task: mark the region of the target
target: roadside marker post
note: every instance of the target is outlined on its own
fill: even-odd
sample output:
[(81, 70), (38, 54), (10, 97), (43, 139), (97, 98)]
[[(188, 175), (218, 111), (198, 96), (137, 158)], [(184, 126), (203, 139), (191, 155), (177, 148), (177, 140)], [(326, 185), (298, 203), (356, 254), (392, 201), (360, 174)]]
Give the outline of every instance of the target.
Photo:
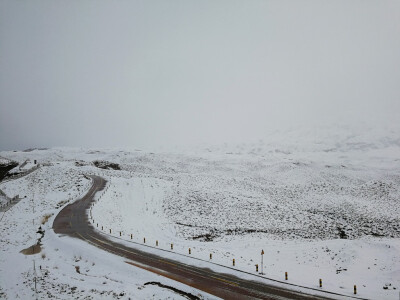
[(322, 279), (319, 279), (319, 285), (322, 289)]
[(122, 236), (122, 232), (120, 230), (120, 236)]
[(144, 237), (143, 239), (143, 243), (146, 243), (146, 239)]
[(210, 260), (212, 260), (212, 253), (210, 253)]
[(189, 256), (191, 253), (191, 249), (190, 247), (188, 253), (189, 251)]
[(156, 240), (156, 246), (158, 246), (158, 240)]
[(132, 234), (130, 234), (130, 238), (132, 239)]
[(109, 229), (110, 233), (111, 235), (111, 229)]
[(289, 273), (285, 272), (285, 280), (288, 280), (288, 274)]
[(355, 284), (354, 287), (354, 294), (357, 294), (357, 288)]
[(256, 269), (257, 274), (258, 272), (258, 264), (255, 265)]
[[(265, 274), (263, 272), (263, 259), (264, 251), (262, 248), (261, 255), (261, 275)], [(258, 267), (257, 265), (257, 269), (258, 271)]]
[(173, 243), (171, 243), (171, 250), (173, 250)]
[(235, 259), (233, 259), (232, 262), (233, 266), (235, 266)]

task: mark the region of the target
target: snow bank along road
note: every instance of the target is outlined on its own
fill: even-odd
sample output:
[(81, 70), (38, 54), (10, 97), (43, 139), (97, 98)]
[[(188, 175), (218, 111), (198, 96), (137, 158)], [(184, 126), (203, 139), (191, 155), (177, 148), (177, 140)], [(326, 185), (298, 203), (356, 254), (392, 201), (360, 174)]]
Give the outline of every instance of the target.
[(56, 217), (53, 224), (54, 231), (58, 234), (63, 234), (82, 239), (95, 246), (107, 251), (128, 259), (128, 263), (133, 265), (167, 277), (206, 292), (225, 299), (244, 299), (248, 298), (269, 299), (322, 299), (325, 297), (308, 295), (293, 291), (282, 289), (278, 287), (265, 284), (260, 282), (244, 280), (229, 274), (218, 273), (206, 268), (201, 268), (186, 264), (132, 248), (109, 240), (106, 236), (95, 230), (90, 223), (87, 216), (86, 211), (94, 200), (94, 195), (105, 187), (106, 182), (103, 178), (96, 176), (90, 176), (93, 180), (93, 185), (85, 196), (81, 199), (64, 207)]

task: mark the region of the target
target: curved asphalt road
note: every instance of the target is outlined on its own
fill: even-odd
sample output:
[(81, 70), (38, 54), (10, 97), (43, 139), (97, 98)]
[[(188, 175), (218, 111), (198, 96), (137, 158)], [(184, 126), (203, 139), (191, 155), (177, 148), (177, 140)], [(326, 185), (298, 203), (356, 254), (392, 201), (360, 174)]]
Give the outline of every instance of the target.
[(141, 251), (109, 240), (93, 228), (87, 217), (86, 211), (94, 200), (93, 199), (95, 193), (104, 189), (106, 182), (103, 178), (96, 176), (90, 176), (93, 180), (93, 185), (85, 196), (81, 199), (64, 207), (56, 217), (53, 224), (53, 228), (56, 233), (68, 235), (82, 239), (104, 250), (126, 258), (130, 264), (137, 266), (180, 282), (224, 299), (329, 299), (319, 296), (307, 295), (254, 281), (244, 280), (232, 275), (228, 274), (217, 273), (209, 269), (196, 267)]

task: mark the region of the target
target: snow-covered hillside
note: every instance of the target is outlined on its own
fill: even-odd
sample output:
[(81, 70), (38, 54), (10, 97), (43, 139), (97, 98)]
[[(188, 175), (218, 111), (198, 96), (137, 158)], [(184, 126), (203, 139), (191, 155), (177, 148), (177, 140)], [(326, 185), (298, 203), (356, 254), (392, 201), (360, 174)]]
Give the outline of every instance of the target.
[[(265, 250), (264, 263), (266, 277), (282, 280), (284, 272), (289, 272), (291, 283), (317, 288), (319, 277), (324, 280), (324, 289), (347, 295), (353, 294), (353, 284), (357, 284), (360, 296), (375, 299), (397, 299), (400, 281), (400, 141), (396, 131), (370, 131), (359, 134), (342, 131), (323, 135), (297, 131), (269, 135), (268, 139), (251, 144), (225, 145), (180, 152), (161, 152), (153, 153), (136, 150), (54, 148), (24, 152), (1, 152), (0, 156), (16, 161), (37, 160), (41, 167), (25, 177), (0, 184), (0, 188), (10, 197), (17, 195), (24, 199), (3, 214), (1, 226), (2, 233), (1, 282), (7, 282), (0, 290), (11, 298), (21, 292), (6, 279), (5, 269), (10, 268), (9, 258), (18, 265), (18, 259), (28, 259), (17, 252), (34, 243), (36, 238), (35, 229), (45, 215), (53, 215), (44, 226), (49, 232), (52, 219), (62, 205), (80, 196), (90, 184), (83, 174), (98, 174), (108, 180), (108, 188), (92, 209), (93, 220), (105, 229), (113, 228), (113, 235), (129, 241), (132, 233), (134, 241), (155, 245), (158, 240), (160, 248), (169, 249), (172, 242), (175, 252), (185, 254), (191, 248), (193, 257), (209, 260), (209, 253), (213, 254), (213, 262), (230, 266), (234, 257), (237, 269), (255, 273), (255, 264), (260, 264), (260, 250)], [(70, 284), (68, 277), (83, 278), (81, 274), (67, 272), (63, 275), (55, 268), (57, 255), (54, 249), (57, 237), (45, 234), (52, 239), (43, 242), (43, 250), (48, 258), (43, 263), (55, 273), (58, 281)], [(26, 281), (31, 266), (18, 266), (12, 279), (28, 289), (33, 285)], [(131, 290), (124, 293), (139, 297), (146, 295)], [(104, 274), (110, 271), (111, 266), (104, 266)], [(65, 260), (73, 269), (74, 261)], [(81, 295), (89, 295), (90, 291), (86, 290)]]
[[(111, 255), (104, 255), (104, 252), (82, 241), (56, 235), (51, 228), (55, 215), (67, 204), (81, 197), (89, 189), (90, 181), (82, 174), (95, 172), (97, 167), (77, 167), (76, 162), (63, 157), (58, 153), (72, 154), (70, 150), (33, 151), (33, 156), (40, 158), (44, 165), (30, 174), (20, 178), (1, 183), (0, 187), (9, 198), (19, 195), (20, 201), (11, 206), (3, 206), (0, 212), (0, 252), (0, 299), (45, 299), (49, 298), (64, 299), (78, 298), (93, 299), (187, 299), (167, 287), (173, 287), (185, 293), (196, 295), (201, 299), (215, 299), (212, 296), (168, 279), (131, 266), (125, 263), (124, 259)], [(40, 236), (37, 232), (40, 225), (45, 232), (38, 250), (37, 241)], [(166, 287), (149, 284), (153, 282), (159, 282)], [(25, 153), (14, 153), (16, 157), (20, 155), (24, 157)]]

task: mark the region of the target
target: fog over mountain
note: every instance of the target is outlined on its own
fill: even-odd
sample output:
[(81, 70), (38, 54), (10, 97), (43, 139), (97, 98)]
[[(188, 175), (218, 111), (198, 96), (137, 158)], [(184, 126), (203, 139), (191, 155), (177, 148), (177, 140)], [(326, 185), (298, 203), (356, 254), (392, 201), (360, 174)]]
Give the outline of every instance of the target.
[(200, 2), (182, 1), (38, 1), (32, 2), (0, 1), (0, 151), (35, 147), (72, 146), (97, 147), (131, 147), (150, 149), (211, 144), (267, 141), (272, 134), (291, 132), (287, 137), (303, 135), (304, 129), (312, 139), (317, 139), (320, 132), (341, 132), (369, 137), (371, 130), (379, 131), (382, 138), (388, 136), (395, 143), (400, 130), (400, 1), (204, 1)]

